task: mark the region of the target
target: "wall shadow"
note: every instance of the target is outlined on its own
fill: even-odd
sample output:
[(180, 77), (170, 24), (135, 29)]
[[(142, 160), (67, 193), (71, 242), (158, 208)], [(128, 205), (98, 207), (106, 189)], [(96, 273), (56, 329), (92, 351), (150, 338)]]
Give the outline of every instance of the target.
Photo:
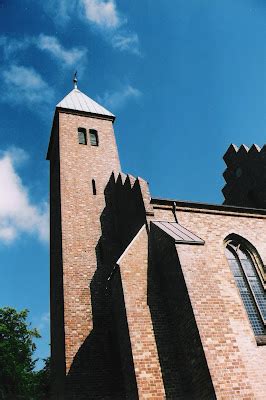
[(91, 296), (93, 319), (93, 329), (80, 348), (75, 357), (66, 378), (66, 386), (65, 399), (70, 400), (99, 400), (118, 400), (123, 399), (134, 400), (138, 399), (137, 387), (127, 321), (120, 272), (115, 263), (137, 230), (141, 219), (138, 215), (142, 210), (136, 200), (139, 196), (134, 195), (130, 182), (122, 183), (121, 179), (116, 182), (113, 174), (105, 189), (105, 207), (100, 218), (102, 233), (95, 249), (97, 262), (97, 267), (89, 288)]
[(96, 399), (115, 399), (119, 400), (125, 399), (125, 395), (123, 387), (123, 381), (121, 373), (121, 367), (117, 341), (115, 336), (111, 330), (100, 330), (94, 329), (82, 345), (75, 357), (66, 379), (66, 398), (71, 400)]
[(152, 224), (149, 243), (148, 293), (148, 303), (150, 308), (155, 337), (167, 400), (212, 400), (216, 398), (206, 360), (186, 286), (174, 241), (156, 226)]
[(61, 201), (60, 178), (59, 138), (58, 133), (58, 115), (56, 115), (53, 122), (53, 144), (50, 149), (49, 153), (50, 165), (50, 321), (51, 343), (51, 388), (52, 398), (61, 399), (64, 395), (65, 373), (65, 341), (64, 318), (63, 272), (62, 247)]

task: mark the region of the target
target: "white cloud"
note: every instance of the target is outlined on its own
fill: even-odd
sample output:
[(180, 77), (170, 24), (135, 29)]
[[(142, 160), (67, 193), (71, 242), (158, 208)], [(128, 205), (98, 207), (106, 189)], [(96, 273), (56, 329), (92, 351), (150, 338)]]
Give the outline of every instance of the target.
[(48, 327), (50, 322), (50, 312), (47, 312), (43, 313), (39, 319), (39, 322), (37, 326), (38, 331), (41, 331)]
[(48, 207), (46, 203), (38, 205), (33, 205), (30, 200), (27, 188), (23, 184), (15, 169), (15, 165), (25, 159), (27, 156), (23, 150), (15, 148), (12, 149), (1, 154), (0, 159), (0, 187), (5, 189), (1, 191), (0, 202), (0, 241), (3, 243), (11, 243), (19, 236), (23, 234), (30, 234), (35, 235), (42, 241), (48, 241), (49, 227)]
[(124, 21), (118, 13), (116, 4), (115, 0), (48, 0), (45, 2), (41, 2), (44, 8), (57, 24), (64, 25), (71, 21), (72, 18), (80, 17), (85, 19), (93, 23), (102, 28), (116, 28)]
[(82, 21), (90, 23), (94, 27), (99, 29), (95, 30), (116, 49), (120, 51), (127, 51), (137, 55), (140, 55), (138, 34), (134, 33), (126, 32), (124, 27), (127, 23), (127, 20), (118, 9), (117, 4), (115, 0), (48, 0), (48, 2), (42, 2), (43, 7), (47, 11), (54, 21), (56, 25), (65, 25), (73, 20), (78, 18)]
[(112, 41), (113, 47), (118, 49), (122, 51), (128, 51), (138, 55), (140, 55), (139, 44), (139, 39), (137, 34), (135, 33), (117, 33), (112, 37)]
[(86, 18), (90, 21), (103, 28), (116, 28), (122, 23), (121, 18), (118, 13), (115, 1), (113, 0), (103, 1), (105, 0), (82, 0), (80, 1), (84, 8)]
[(12, 56), (13, 57), (20, 51), (27, 49), (31, 44), (31, 39), (27, 37), (22, 38), (18, 39), (13, 38), (11, 39), (5, 36), (0, 36), (0, 47), (2, 47), (4, 52), (4, 56), (7, 60), (8, 59)]
[(5, 58), (8, 60), (12, 57), (13, 61), (18, 56), (21, 51), (33, 46), (37, 47), (39, 50), (44, 51), (50, 54), (56, 60), (64, 63), (63, 66), (71, 67), (82, 60), (83, 65), (85, 61), (87, 50), (83, 47), (75, 47), (68, 49), (64, 48), (58, 39), (54, 36), (49, 36), (44, 34), (40, 34), (39, 36), (26, 37), (19, 39), (12, 38), (8, 38), (5, 36), (0, 36), (0, 45), (3, 49)]
[(64, 62), (68, 66), (73, 66), (82, 59), (86, 56), (87, 50), (84, 48), (79, 48), (75, 47), (71, 49), (65, 49), (60, 43), (57, 38), (53, 36), (49, 36), (42, 34), (35, 41), (37, 47), (41, 50), (47, 51), (49, 53), (55, 58), (59, 60)]
[(139, 39), (137, 34), (135, 33), (126, 32), (122, 27), (127, 23), (127, 20), (118, 12), (115, 0), (110, 0), (106, 1), (102, 0), (80, 0), (80, 4), (82, 4), (86, 19), (95, 25), (100, 28), (100, 32), (106, 39), (110, 41), (113, 47), (121, 51), (127, 51), (140, 56), (139, 43)]
[(39, 0), (40, 4), (43, 6), (45, 11), (60, 25), (64, 25), (70, 21), (72, 17), (73, 18), (76, 11), (78, 1), (81, 1), (79, 0), (45, 0), (47, 1)]
[(11, 68), (8, 69), (3, 72), (3, 76), (6, 83), (9, 83), (15, 86), (25, 88), (26, 90), (30, 89), (31, 90), (42, 89), (45, 87), (45, 83), (41, 77), (33, 68), (15, 65), (11, 65)]
[(125, 87), (118, 91), (112, 93), (110, 92), (104, 92), (106, 93), (102, 97), (98, 97), (98, 101), (111, 108), (116, 109), (120, 108), (124, 106), (128, 100), (132, 99), (136, 99), (140, 97), (142, 94), (139, 90), (135, 88), (130, 85), (126, 85)]
[(3, 85), (3, 91), (0, 98), (0, 101), (7, 102), (12, 104), (21, 104), (29, 106), (44, 105), (48, 105), (53, 100), (54, 92), (43, 79), (37, 71), (32, 68), (14, 64), (12, 64), (1, 72)]

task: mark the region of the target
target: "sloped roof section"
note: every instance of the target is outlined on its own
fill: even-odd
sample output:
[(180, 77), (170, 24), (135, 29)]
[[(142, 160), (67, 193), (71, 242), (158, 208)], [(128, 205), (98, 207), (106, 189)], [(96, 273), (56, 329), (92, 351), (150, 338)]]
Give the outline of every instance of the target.
[(115, 119), (115, 116), (109, 111), (89, 97), (76, 88), (74, 88), (71, 92), (58, 103), (56, 107), (61, 108), (72, 110), (85, 112), (98, 115), (106, 116)]
[(196, 235), (181, 225), (175, 222), (159, 221), (152, 221), (152, 224), (156, 225), (158, 227), (170, 236), (175, 240), (175, 243), (192, 244), (198, 244), (203, 245), (205, 242), (200, 238)]

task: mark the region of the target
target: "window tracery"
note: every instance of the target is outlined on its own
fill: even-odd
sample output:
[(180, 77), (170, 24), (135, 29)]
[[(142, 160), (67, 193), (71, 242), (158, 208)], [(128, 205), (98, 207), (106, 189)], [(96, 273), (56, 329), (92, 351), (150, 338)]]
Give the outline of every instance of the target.
[(266, 335), (266, 294), (261, 277), (259, 276), (261, 267), (261, 261), (259, 255), (251, 244), (244, 239), (236, 235), (226, 240), (226, 256), (234, 277), (251, 324), (256, 336)]

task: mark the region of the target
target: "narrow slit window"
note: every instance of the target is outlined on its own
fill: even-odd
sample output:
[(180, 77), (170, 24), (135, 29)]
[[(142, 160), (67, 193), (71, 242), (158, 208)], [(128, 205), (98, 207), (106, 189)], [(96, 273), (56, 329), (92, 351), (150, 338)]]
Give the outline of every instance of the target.
[(87, 145), (87, 136), (86, 129), (84, 128), (78, 128), (78, 138), (79, 144), (86, 145)]
[(93, 195), (96, 195), (96, 184), (94, 179), (92, 179), (92, 189)]
[(89, 130), (90, 136), (90, 142), (91, 146), (97, 146), (99, 145), (98, 134), (97, 130), (93, 129), (91, 129)]

